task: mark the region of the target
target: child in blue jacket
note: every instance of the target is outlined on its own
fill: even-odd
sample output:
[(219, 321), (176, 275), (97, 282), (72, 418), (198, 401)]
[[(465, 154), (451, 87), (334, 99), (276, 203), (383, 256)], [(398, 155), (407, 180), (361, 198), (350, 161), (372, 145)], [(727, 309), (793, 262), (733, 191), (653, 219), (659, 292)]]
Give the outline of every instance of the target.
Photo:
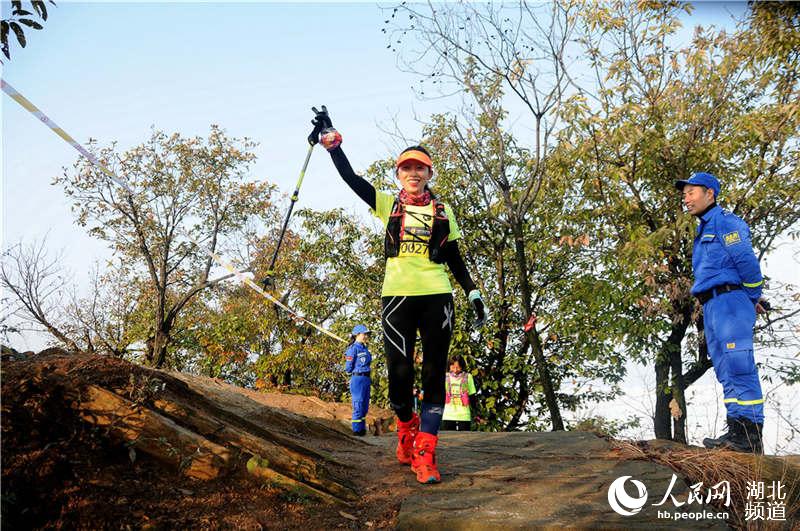
[(346, 373), (351, 376), (350, 383), (350, 388), (352, 399), (352, 425), (353, 435), (362, 436), (366, 434), (366, 418), (369, 406), (371, 381), (371, 365), (372, 357), (366, 345), (370, 332), (366, 325), (360, 324), (353, 328), (351, 335), (350, 343), (345, 352), (346, 361), (345, 366)]

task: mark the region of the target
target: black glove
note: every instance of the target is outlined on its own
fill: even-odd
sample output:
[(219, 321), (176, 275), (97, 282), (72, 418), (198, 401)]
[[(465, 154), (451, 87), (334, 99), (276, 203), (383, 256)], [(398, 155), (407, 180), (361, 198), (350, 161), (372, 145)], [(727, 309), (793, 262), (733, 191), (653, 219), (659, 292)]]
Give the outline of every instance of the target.
[(484, 325), (488, 318), (485, 306), (480, 293), (477, 289), (473, 289), (468, 296), (469, 301), (472, 306), (476, 316), (476, 319), (472, 326), (477, 330), (481, 328)]
[(311, 108), (315, 115), (311, 122), (314, 128), (307, 138), (310, 145), (316, 145), (319, 141), (319, 134), (325, 129), (332, 127), (332, 123), (325, 105), (322, 105), (322, 110), (317, 110), (316, 106)]

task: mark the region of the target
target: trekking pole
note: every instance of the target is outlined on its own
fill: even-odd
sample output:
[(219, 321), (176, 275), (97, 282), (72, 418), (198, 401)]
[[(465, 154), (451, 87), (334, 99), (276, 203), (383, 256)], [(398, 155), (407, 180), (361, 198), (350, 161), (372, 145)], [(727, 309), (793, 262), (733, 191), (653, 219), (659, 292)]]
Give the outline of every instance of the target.
[(282, 242), (284, 238), (293, 209), (299, 195), (299, 191), (303, 181), (304, 176), (315, 144), (310, 144), (294, 191), (291, 197), (290, 203), (280, 234), (276, 247), (272, 256), (270, 264), (266, 273), (266, 277), (260, 282), (265, 289), (272, 284), (272, 278), (274, 274), (274, 269)]

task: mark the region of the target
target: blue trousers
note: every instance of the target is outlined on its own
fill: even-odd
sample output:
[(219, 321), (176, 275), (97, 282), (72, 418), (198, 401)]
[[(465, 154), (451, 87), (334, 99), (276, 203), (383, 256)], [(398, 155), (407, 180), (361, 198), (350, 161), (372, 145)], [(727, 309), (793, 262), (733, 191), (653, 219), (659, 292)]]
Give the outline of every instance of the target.
[(731, 418), (744, 418), (756, 423), (763, 423), (764, 418), (763, 407), (764, 400), (757, 370), (754, 359), (753, 340), (753, 329), (755, 322), (755, 307), (742, 289), (717, 295), (703, 305), (706, 342), (716, 375), (723, 388), (727, 416)]
[(350, 390), (352, 398), (352, 429), (354, 433), (362, 433), (366, 431), (366, 418), (369, 406), (370, 396), (371, 378), (368, 376), (360, 376), (352, 375), (350, 382)]

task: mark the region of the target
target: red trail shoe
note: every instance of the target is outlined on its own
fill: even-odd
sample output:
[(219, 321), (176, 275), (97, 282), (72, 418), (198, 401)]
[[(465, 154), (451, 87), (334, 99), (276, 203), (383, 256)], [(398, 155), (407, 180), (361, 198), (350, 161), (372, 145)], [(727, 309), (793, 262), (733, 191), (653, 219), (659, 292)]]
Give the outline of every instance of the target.
[(398, 443), (396, 451), (396, 457), (401, 464), (411, 464), (414, 442), (419, 431), (420, 421), (418, 416), (415, 412), (409, 421), (403, 422), (398, 419), (397, 424), (398, 428), (397, 432), (398, 438)]
[(436, 465), (436, 458), (435, 453), (438, 440), (438, 436), (423, 432), (420, 432), (415, 439), (411, 469), (416, 473), (417, 479), (420, 483), (437, 483), (441, 481), (440, 475)]

